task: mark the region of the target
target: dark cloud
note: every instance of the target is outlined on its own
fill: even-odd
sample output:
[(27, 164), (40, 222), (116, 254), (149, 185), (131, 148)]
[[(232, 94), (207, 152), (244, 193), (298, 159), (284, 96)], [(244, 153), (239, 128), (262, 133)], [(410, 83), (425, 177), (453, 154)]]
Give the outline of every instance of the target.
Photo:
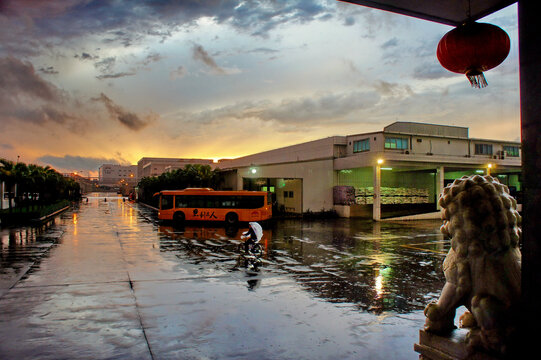
[(0, 143), (0, 149), (5, 150), (12, 150), (14, 149), (13, 145), (6, 143)]
[(84, 53), (74, 55), (74, 59), (75, 58), (82, 60), (94, 60), (99, 58), (99, 56), (95, 56), (85, 52), (82, 52)]
[[(7, 48), (20, 53), (35, 52), (45, 44), (45, 39), (68, 40), (89, 35), (103, 35), (103, 42), (112, 42), (128, 46), (138, 43), (147, 36), (159, 37), (162, 41), (171, 35), (179, 27), (192, 25), (200, 17), (209, 17), (221, 24), (227, 24), (239, 30), (258, 36), (267, 37), (270, 31), (286, 23), (305, 23), (317, 20), (324, 20), (333, 16), (335, 9), (333, 2), (323, 2), (315, 0), (263, 0), (257, 1), (253, 0), (241, 2), (234, 0), (210, 0), (206, 1), (192, 0), (181, 1), (173, 0), (143, 0), (135, 2), (124, 0), (64, 0), (54, 1), (2, 0), (1, 14), (5, 16), (5, 29), (0, 34), (0, 42)], [(21, 39), (34, 40), (37, 50)]]
[(131, 130), (137, 131), (142, 129), (147, 126), (150, 122), (152, 118), (141, 119), (137, 114), (127, 111), (120, 106), (115, 103), (108, 97), (105, 94), (101, 93), (99, 97), (92, 100), (97, 101), (103, 103), (108, 111), (109, 115), (114, 119), (118, 121), (123, 125)]
[(354, 113), (374, 106), (379, 101), (380, 97), (376, 92), (351, 91), (353, 92), (335, 94), (331, 93), (319, 94), (309, 97), (290, 99), (285, 99), (278, 103), (265, 100), (254, 102), (250, 101), (238, 103), (220, 108), (208, 110), (197, 113), (186, 113), (181, 115), (182, 120), (190, 121), (202, 125), (223, 121), (229, 118), (244, 119), (258, 119), (262, 121), (275, 121), (282, 124), (291, 124), (296, 125), (303, 124), (318, 125), (340, 121)]
[(157, 53), (151, 53), (141, 60), (134, 63), (132, 67), (127, 70), (123, 71), (114, 71), (117, 63), (117, 57), (108, 57), (95, 62), (94, 67), (98, 70), (100, 74), (95, 77), (100, 80), (107, 79), (115, 79), (130, 76), (136, 75), (139, 70), (146, 67), (152, 63), (160, 61), (165, 57)]
[(62, 157), (49, 155), (44, 156), (40, 157), (36, 160), (45, 165), (49, 165), (54, 168), (59, 169), (70, 171), (82, 171), (80, 170), (89, 171), (94, 171), (98, 170), (101, 165), (106, 164), (123, 164), (127, 161), (108, 158), (85, 157), (66, 155)]
[(59, 110), (70, 104), (70, 100), (66, 94), (51, 83), (44, 80), (36, 72), (32, 64), (12, 57), (0, 58), (0, 118), (30, 123), (43, 126), (53, 123), (62, 125), (70, 131), (79, 134), (85, 127), (86, 121), (63, 110)]
[(113, 79), (136, 75), (136, 72), (118, 72), (120, 73), (116, 73), (97, 75), (96, 78), (101, 80), (106, 79)]
[(110, 73), (113, 69), (116, 63), (116, 57), (108, 57), (94, 63), (95, 68), (101, 73), (103, 74)]
[(275, 49), (267, 48), (259, 47), (261, 48), (257, 48), (247, 51), (249, 53), (255, 53), (272, 54), (279, 53), (280, 51)]
[(5, 97), (16, 98), (24, 96), (41, 99), (47, 101), (58, 101), (61, 97), (60, 91), (52, 84), (44, 80), (36, 73), (32, 64), (28, 62), (24, 62), (13, 57), (8, 56), (0, 59), (0, 97)]
[(217, 74), (224, 74), (226, 73), (224, 69), (217, 65), (215, 61), (207, 52), (201, 45), (194, 44), (192, 51), (192, 55), (194, 59), (201, 62), (211, 69), (211, 71)]
[(142, 65), (147, 66), (152, 63), (161, 61), (164, 57), (161, 55), (157, 53), (150, 53), (152, 54), (148, 54), (141, 62)]
[(49, 75), (55, 75), (60, 73), (56, 70), (55, 70), (53, 66), (48, 66), (50, 67), (42, 67), (37, 70), (41, 72), (41, 73)]

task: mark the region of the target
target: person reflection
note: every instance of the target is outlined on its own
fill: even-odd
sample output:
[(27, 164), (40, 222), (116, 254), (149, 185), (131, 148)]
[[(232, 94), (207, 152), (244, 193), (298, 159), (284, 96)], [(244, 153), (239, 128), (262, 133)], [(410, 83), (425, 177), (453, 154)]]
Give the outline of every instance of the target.
[(257, 278), (259, 279), (255, 279), (247, 280), (247, 287), (249, 291), (254, 291), (259, 287), (261, 283), (261, 279)]

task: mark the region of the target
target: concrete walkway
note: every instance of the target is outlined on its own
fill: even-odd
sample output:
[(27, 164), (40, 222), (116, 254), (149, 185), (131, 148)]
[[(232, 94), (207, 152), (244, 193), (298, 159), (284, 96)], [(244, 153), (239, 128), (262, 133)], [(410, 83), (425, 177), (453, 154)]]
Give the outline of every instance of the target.
[(208, 242), (205, 248), (195, 241), (182, 242), (173, 234), (165, 234), (143, 216), (146, 210), (117, 200), (92, 199), (78, 210), (65, 212), (53, 228), (25, 239), (22, 234), (12, 242), (3, 243), (2, 256), (25, 259), (16, 264), (16, 271), (4, 271), (0, 277), (0, 359), (312, 359), (417, 359), (412, 348), (424, 319), (421, 311), (392, 316), (358, 311), (354, 304), (335, 304), (312, 296), (285, 273), (264, 271), (257, 275), (230, 269), (231, 254), (224, 250), (215, 253), (213, 262), (197, 262), (197, 254), (208, 252), (211, 247), (224, 247), (230, 240)]

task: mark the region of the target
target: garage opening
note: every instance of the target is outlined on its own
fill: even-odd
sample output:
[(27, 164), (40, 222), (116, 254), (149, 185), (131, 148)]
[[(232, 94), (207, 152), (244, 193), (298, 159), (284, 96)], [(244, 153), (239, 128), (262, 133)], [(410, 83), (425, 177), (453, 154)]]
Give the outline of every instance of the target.
[(303, 210), (302, 197), (303, 199), (303, 192), (302, 179), (294, 178), (243, 178), (243, 189), (251, 191), (266, 191), (272, 193), (273, 209), (273, 214), (302, 214)]

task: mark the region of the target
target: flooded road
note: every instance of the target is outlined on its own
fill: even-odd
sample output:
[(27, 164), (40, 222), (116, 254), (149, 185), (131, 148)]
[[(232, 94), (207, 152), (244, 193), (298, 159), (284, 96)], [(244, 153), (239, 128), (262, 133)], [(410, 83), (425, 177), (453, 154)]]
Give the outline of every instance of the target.
[(243, 228), (227, 228), (206, 224), (187, 224), (183, 229), (159, 224), (150, 209), (118, 199), (95, 196), (78, 208), (64, 213), (52, 223), (39, 228), (1, 229), (0, 286), (0, 359), (253, 359), (418, 359), (413, 346), (424, 323), (423, 307), (437, 297), (444, 283), (441, 265), (449, 244), (439, 232), (440, 222), (374, 223), (370, 221), (350, 219), (313, 220), (279, 220), (264, 229), (262, 265), (257, 273), (239, 266), (238, 246)]

